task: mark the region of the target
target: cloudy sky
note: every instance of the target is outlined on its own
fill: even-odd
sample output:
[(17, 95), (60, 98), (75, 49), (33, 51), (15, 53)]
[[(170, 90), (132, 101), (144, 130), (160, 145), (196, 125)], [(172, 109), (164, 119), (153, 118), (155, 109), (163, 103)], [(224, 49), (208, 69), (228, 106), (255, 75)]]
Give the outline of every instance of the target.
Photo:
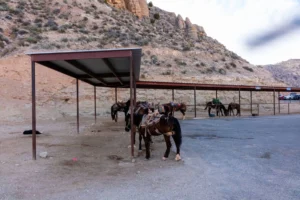
[(184, 17), (188, 17), (193, 23), (204, 27), (206, 33), (226, 46), (229, 50), (233, 51), (253, 64), (272, 64), (287, 60), (296, 58), (300, 59), (300, 27), (297, 29), (265, 45), (254, 48), (250, 48), (246, 43), (251, 39), (256, 38), (262, 34), (276, 27), (280, 27), (288, 23), (296, 16), (300, 17), (300, 0), (151, 0), (154, 5), (168, 11), (174, 12)]

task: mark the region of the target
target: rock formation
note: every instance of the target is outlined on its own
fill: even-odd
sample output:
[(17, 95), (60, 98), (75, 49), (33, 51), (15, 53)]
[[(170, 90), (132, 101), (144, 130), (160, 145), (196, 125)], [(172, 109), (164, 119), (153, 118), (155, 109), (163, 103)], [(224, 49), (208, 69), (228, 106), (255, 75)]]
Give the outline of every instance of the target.
[(149, 17), (149, 11), (148, 6), (146, 0), (107, 0), (107, 3), (119, 9), (126, 9), (131, 12), (135, 15), (139, 17), (140, 18), (145, 17)]
[(180, 14), (176, 17), (176, 21), (175, 24), (177, 27), (178, 28), (185, 31), (187, 36), (191, 38), (192, 39), (196, 40), (204, 36), (206, 36), (206, 34), (203, 28), (203, 27), (193, 24), (191, 22), (189, 18), (186, 18), (185, 22)]

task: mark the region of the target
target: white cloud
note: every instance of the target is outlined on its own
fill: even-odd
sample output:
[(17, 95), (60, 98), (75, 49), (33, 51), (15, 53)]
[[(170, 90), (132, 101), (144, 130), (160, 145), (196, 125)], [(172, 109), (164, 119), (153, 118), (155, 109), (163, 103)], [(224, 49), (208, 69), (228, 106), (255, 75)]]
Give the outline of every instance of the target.
[(153, 4), (165, 10), (180, 14), (184, 17), (189, 17), (193, 23), (203, 26), (208, 35), (216, 39), (230, 49), (254, 64), (267, 64), (274, 63), (293, 58), (300, 58), (300, 38), (299, 36), (300, 30), (292, 32), (285, 36), (262, 47), (254, 49), (247, 48), (246, 43), (249, 38), (257, 36), (264, 32), (279, 26), (290, 21), (292, 17), (298, 14), (300, 10), (300, 3), (296, 0), (211, 0), (152, 0)]

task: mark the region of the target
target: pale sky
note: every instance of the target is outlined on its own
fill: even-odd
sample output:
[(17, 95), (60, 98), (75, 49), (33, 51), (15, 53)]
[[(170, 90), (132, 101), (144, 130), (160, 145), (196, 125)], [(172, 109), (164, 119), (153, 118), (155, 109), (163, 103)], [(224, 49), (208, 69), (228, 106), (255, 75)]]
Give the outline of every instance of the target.
[(300, 28), (263, 46), (252, 49), (247, 46), (248, 41), (265, 32), (280, 25), (284, 25), (295, 17), (300, 15), (300, 0), (151, 0), (155, 6), (165, 10), (179, 14), (184, 18), (189, 17), (192, 23), (202, 26), (208, 35), (226, 46), (226, 48), (236, 53), (247, 60), (252, 64), (272, 64), (291, 59), (300, 59)]

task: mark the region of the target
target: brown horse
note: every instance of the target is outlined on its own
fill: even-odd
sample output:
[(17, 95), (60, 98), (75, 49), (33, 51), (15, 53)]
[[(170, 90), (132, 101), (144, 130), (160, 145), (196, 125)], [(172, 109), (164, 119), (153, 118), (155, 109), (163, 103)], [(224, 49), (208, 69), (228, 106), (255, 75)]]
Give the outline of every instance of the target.
[(168, 103), (160, 105), (159, 104), (156, 106), (159, 111), (159, 113), (164, 114), (168, 116), (174, 116), (174, 112), (176, 111), (180, 111), (183, 115), (182, 119), (184, 120), (185, 118), (185, 113), (187, 109), (186, 104), (184, 103), (177, 103), (172, 102)]
[(116, 102), (118, 103), (114, 103), (111, 107), (111, 117), (113, 121), (114, 119), (116, 123), (118, 119), (118, 114), (116, 113), (120, 112), (124, 112), (126, 118), (127, 111), (128, 113), (128, 108), (126, 104), (127, 103), (121, 102)]
[(216, 109), (216, 113), (218, 117), (220, 112), (223, 117), (224, 115), (227, 116), (228, 114), (228, 112), (225, 107), (221, 102), (218, 104), (213, 104), (213, 102), (211, 101), (209, 102), (206, 103), (205, 111), (208, 107), (208, 113), (210, 117), (211, 112), (210, 114), (211, 109)]
[(239, 115), (240, 115), (240, 105), (237, 103), (230, 103), (228, 106), (228, 110), (230, 117), (232, 112), (233, 116), (234, 114), (234, 110), (233, 112), (234, 109), (237, 110), (236, 116)]
[[(171, 146), (170, 136), (172, 136), (176, 145), (177, 150), (175, 160), (178, 160), (177, 161), (181, 159), (180, 154), (180, 148), (182, 141), (181, 128), (179, 123), (177, 119), (171, 116), (161, 115), (159, 115), (157, 120), (155, 120), (155, 123), (149, 124), (143, 124), (143, 118), (148, 117), (148, 113), (146, 114), (141, 114), (143, 109), (144, 108), (138, 108), (138, 107), (134, 109), (135, 111), (133, 114), (133, 120), (134, 120), (133, 124), (138, 127), (139, 134), (144, 140), (146, 148), (146, 159), (150, 159), (150, 148), (151, 136), (158, 136), (163, 134), (164, 136), (167, 148), (163, 157), (163, 161), (164, 160), (168, 157), (170, 152)], [(129, 132), (128, 131), (131, 129), (131, 114), (129, 111), (126, 117), (126, 124), (125, 131)], [(140, 140), (139, 150), (141, 150), (141, 142)]]

